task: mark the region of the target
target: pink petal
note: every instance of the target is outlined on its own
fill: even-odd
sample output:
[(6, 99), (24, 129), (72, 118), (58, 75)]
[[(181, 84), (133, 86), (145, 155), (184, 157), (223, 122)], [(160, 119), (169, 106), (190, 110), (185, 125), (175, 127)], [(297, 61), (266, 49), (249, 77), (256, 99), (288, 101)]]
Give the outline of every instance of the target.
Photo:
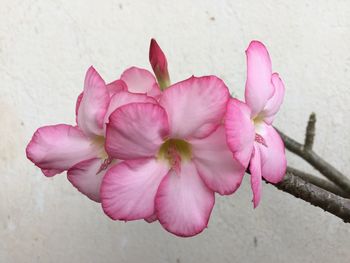
[(120, 163), (111, 168), (106, 174), (103, 180), (101, 188), (102, 206), (105, 213), (114, 220), (134, 220), (151, 217), (155, 213), (154, 204), (155, 197), (159, 185), (162, 179), (167, 173), (169, 169), (166, 163), (160, 162), (153, 158), (144, 159), (125, 161)]
[(208, 136), (212, 131), (216, 129), (223, 119), (226, 109), (226, 105), (229, 98), (229, 93), (227, 88), (222, 80), (214, 76), (207, 76), (203, 77), (193, 77), (173, 85), (166, 89), (161, 96), (160, 103), (165, 109), (168, 115), (170, 128), (171, 137), (188, 139), (192, 137), (201, 138)]
[(45, 175), (51, 176), (68, 169), (74, 165), (84, 160), (93, 158), (99, 153), (99, 149), (97, 145), (92, 144), (90, 140), (76, 127), (63, 124), (58, 124), (60, 125), (47, 126), (39, 128), (34, 134), (26, 149), (27, 157), (29, 159), (36, 165), (42, 169)]
[(272, 95), (274, 91), (274, 88), (271, 82), (271, 77), (272, 73), (271, 62), (270, 57), (266, 48), (261, 42), (256, 41), (252, 41), (246, 51), (247, 61), (247, 76), (245, 94), (245, 100), (248, 105), (252, 111), (252, 117), (255, 117), (259, 112), (263, 110), (267, 101)]
[(155, 213), (149, 217), (145, 218), (145, 221), (149, 223), (152, 223), (158, 220), (156, 213)]
[(122, 80), (119, 79), (107, 84), (107, 90), (111, 98), (115, 93), (122, 91), (127, 91), (127, 84)]
[(159, 96), (161, 92), (155, 78), (152, 73), (145, 69), (134, 67), (132, 67), (126, 70), (125, 70), (121, 76), (121, 80), (122, 80), (127, 84), (128, 90), (129, 91), (135, 93), (140, 93), (147, 94), (154, 97), (159, 97)]
[(126, 91), (121, 91), (116, 93), (111, 97), (111, 98), (105, 117), (104, 123), (108, 123), (109, 121), (109, 117), (111, 114), (113, 112), (118, 108), (122, 106), (130, 103), (134, 103), (138, 102), (143, 103), (152, 103), (157, 104), (157, 101), (152, 97), (150, 97), (144, 94), (139, 94), (133, 93)]
[(54, 176), (63, 172), (65, 170), (50, 169), (41, 169), (42, 172), (45, 176), (50, 177)]
[(247, 167), (249, 163), (253, 149), (253, 145), (255, 137), (255, 130), (253, 122), (250, 118), (251, 112), (248, 106), (244, 103), (236, 99), (230, 99), (228, 104), (227, 109), (225, 120), (225, 126), (228, 146), (232, 152), (234, 157), (245, 167)]
[[(120, 80), (117, 80), (111, 83), (107, 84), (107, 90), (109, 94), (110, 98), (111, 97), (116, 93), (120, 92), (121, 91), (127, 91), (127, 86), (124, 81)], [(83, 97), (83, 92), (81, 92), (78, 97), (76, 103), (76, 110), (75, 108), (76, 116), (77, 116), (81, 101)]]
[(259, 148), (255, 142), (254, 145), (254, 149), (250, 163), (249, 169), (251, 173), (251, 186), (253, 193), (253, 200), (254, 208), (256, 208), (259, 204), (261, 199), (262, 185), (261, 164), (261, 158)]
[(175, 170), (171, 170), (162, 181), (157, 192), (155, 204), (158, 218), (159, 221), (166, 230), (176, 235), (186, 237), (193, 236), (203, 231), (207, 226), (208, 222), (214, 203), (214, 192), (207, 188), (199, 175), (193, 162), (181, 162), (181, 174), (176, 174)]
[(104, 160), (99, 158), (93, 158), (95, 159), (86, 160), (75, 165), (72, 168), (68, 170), (67, 175), (68, 180), (83, 194), (92, 200), (100, 203), (100, 187), (103, 177), (106, 173), (107, 169), (100, 171), (101, 166), (104, 162)]
[(81, 92), (78, 96), (77, 98), (75, 110), (76, 118), (76, 122), (78, 122), (78, 113), (81, 101), (83, 97), (83, 92)]
[(118, 108), (110, 116), (106, 131), (106, 149), (109, 155), (114, 158), (123, 160), (130, 159), (134, 159), (146, 157), (152, 157), (156, 155), (164, 139), (168, 134), (168, 122), (166, 113), (163, 108), (156, 104), (150, 103), (131, 103)]
[(192, 148), (193, 160), (201, 177), (210, 189), (223, 195), (226, 194), (232, 194), (240, 185), (246, 169), (237, 161), (233, 157), (231, 152), (228, 148), (226, 141), (225, 130), (223, 126), (219, 126), (219, 128), (206, 138), (193, 140), (190, 141)]
[(87, 136), (92, 137), (96, 135), (103, 135), (103, 121), (105, 113), (106, 113), (109, 101), (109, 94), (106, 87), (105, 83), (101, 77), (93, 67), (90, 67), (86, 74), (83, 96), (81, 100), (80, 105), (78, 111), (77, 120), (79, 128), (84, 132)]
[(167, 60), (165, 55), (159, 46), (155, 39), (151, 39), (149, 54), (149, 60), (153, 70), (157, 78), (159, 84), (162, 89), (164, 89), (170, 85), (170, 79), (169, 75), (168, 70)]
[(286, 162), (285, 148), (282, 139), (273, 127), (269, 125), (265, 125), (266, 132), (264, 136), (267, 147), (259, 144), (259, 150), (260, 148), (262, 166), (261, 168), (262, 172), (262, 176), (268, 181), (272, 183), (276, 183), (280, 182), (283, 178), (286, 172), (287, 160)]
[(284, 98), (285, 90), (284, 84), (277, 73), (272, 74), (272, 82), (275, 88), (274, 90), (274, 94), (272, 96), (267, 102), (264, 109), (263, 110), (259, 115), (261, 115), (266, 123), (271, 124), (273, 120), (275, 115), (279, 110)]

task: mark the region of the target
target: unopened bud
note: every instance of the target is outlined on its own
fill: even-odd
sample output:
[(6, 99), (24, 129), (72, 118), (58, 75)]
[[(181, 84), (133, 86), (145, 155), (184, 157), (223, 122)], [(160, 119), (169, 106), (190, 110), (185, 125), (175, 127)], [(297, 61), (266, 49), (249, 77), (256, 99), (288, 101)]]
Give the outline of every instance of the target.
[(162, 91), (170, 85), (170, 79), (168, 71), (167, 62), (165, 55), (159, 46), (155, 39), (151, 39), (150, 47), (149, 52), (149, 60), (157, 79), (159, 85)]

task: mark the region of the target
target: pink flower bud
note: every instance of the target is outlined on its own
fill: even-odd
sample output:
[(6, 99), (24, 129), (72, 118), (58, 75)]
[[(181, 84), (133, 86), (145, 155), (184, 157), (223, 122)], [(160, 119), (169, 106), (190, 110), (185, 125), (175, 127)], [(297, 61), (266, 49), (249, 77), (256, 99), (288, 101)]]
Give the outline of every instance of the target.
[(150, 47), (149, 52), (149, 60), (158, 81), (159, 87), (163, 90), (166, 88), (170, 85), (170, 80), (167, 65), (167, 60), (165, 55), (159, 46), (155, 39), (151, 39)]

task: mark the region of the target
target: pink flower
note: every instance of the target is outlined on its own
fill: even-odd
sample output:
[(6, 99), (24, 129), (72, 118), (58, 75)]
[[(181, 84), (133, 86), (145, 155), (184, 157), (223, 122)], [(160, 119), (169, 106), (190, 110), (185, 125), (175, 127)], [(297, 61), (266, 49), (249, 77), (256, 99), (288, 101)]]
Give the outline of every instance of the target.
[(155, 74), (157, 78), (159, 85), (162, 90), (170, 86), (170, 79), (169, 75), (168, 70), (167, 60), (165, 55), (159, 46), (155, 39), (151, 39), (150, 47), (149, 52), (149, 60)]
[(261, 196), (262, 181), (262, 177), (272, 183), (277, 183), (282, 180), (286, 170), (286, 159), (284, 145), (279, 135), (271, 125), (275, 115), (279, 109), (284, 97), (284, 84), (277, 73), (272, 73), (272, 68), (270, 58), (268, 52), (263, 44), (257, 41), (252, 41), (249, 46), (246, 52), (247, 58), (247, 77), (245, 95), (246, 104), (236, 99), (231, 99), (228, 104), (225, 122), (226, 134), (229, 147), (233, 153), (234, 157), (246, 168), (250, 162), (249, 168), (251, 173), (251, 184), (253, 192), (253, 202), (255, 207), (259, 204)]
[(164, 90), (158, 103), (132, 103), (119, 108), (111, 114), (106, 133), (106, 150), (111, 157), (126, 160), (117, 164), (107, 171), (102, 183), (101, 190), (102, 207), (105, 213), (114, 220), (131, 220), (144, 219), (150, 222), (157, 219), (166, 230), (179, 236), (192, 236), (201, 232), (207, 225), (214, 203), (214, 191), (224, 195), (233, 193), (239, 186), (243, 177), (245, 168), (232, 158), (232, 154), (226, 145), (225, 131), (222, 123), (229, 97), (228, 89), (221, 80), (213, 76), (198, 78), (194, 77), (175, 84)]
[[(160, 92), (159, 88), (152, 74), (148, 71), (136, 68), (131, 68), (125, 71), (120, 80), (115, 81), (107, 85), (93, 67), (90, 67), (85, 77), (84, 90), (78, 97), (76, 105), (76, 114), (77, 126), (62, 124), (41, 127), (34, 134), (26, 149), (27, 157), (40, 168), (46, 176), (53, 176), (67, 170), (68, 180), (81, 192), (86, 195), (91, 199), (98, 202), (100, 201), (100, 186), (102, 178), (107, 170), (116, 160), (112, 159), (106, 152), (104, 147), (105, 139), (105, 126), (108, 121), (109, 115), (116, 109), (122, 105), (134, 102), (155, 102), (155, 99), (144, 95), (145, 93), (150, 93), (158, 96)], [(133, 94), (125, 90), (128, 89), (137, 92), (144, 94)], [(142, 86), (138, 83), (143, 79)]]

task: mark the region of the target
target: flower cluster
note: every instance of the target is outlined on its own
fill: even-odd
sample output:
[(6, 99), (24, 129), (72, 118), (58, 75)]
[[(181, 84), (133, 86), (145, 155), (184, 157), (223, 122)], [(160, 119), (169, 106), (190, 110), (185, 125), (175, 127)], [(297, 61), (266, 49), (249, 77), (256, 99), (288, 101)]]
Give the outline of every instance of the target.
[(270, 57), (264, 45), (256, 41), (251, 42), (247, 50), (247, 76), (245, 96), (246, 103), (230, 97), (228, 88), (222, 80), (215, 76), (192, 77), (174, 84), (170, 84), (167, 59), (155, 40), (151, 40), (149, 59), (155, 76), (147, 70), (135, 67), (130, 68), (123, 72), (118, 80), (107, 84), (92, 66), (86, 73), (83, 92), (78, 96), (76, 104), (76, 125), (61, 124), (41, 127), (34, 134), (26, 149), (27, 157), (49, 177), (67, 171), (68, 180), (82, 193), (91, 199), (102, 204), (103, 211), (112, 219), (126, 221), (143, 219), (149, 222), (158, 221), (168, 231), (176, 235), (186, 237), (195, 235), (203, 231), (207, 226), (215, 200), (215, 193), (222, 195), (230, 195), (238, 189), (248, 167), (251, 174), (254, 208), (258, 205), (261, 195), (262, 176), (271, 183), (278, 183), (285, 175), (286, 161), (283, 142), (271, 124), (282, 102), (284, 95), (284, 85), (277, 73), (272, 73)]

